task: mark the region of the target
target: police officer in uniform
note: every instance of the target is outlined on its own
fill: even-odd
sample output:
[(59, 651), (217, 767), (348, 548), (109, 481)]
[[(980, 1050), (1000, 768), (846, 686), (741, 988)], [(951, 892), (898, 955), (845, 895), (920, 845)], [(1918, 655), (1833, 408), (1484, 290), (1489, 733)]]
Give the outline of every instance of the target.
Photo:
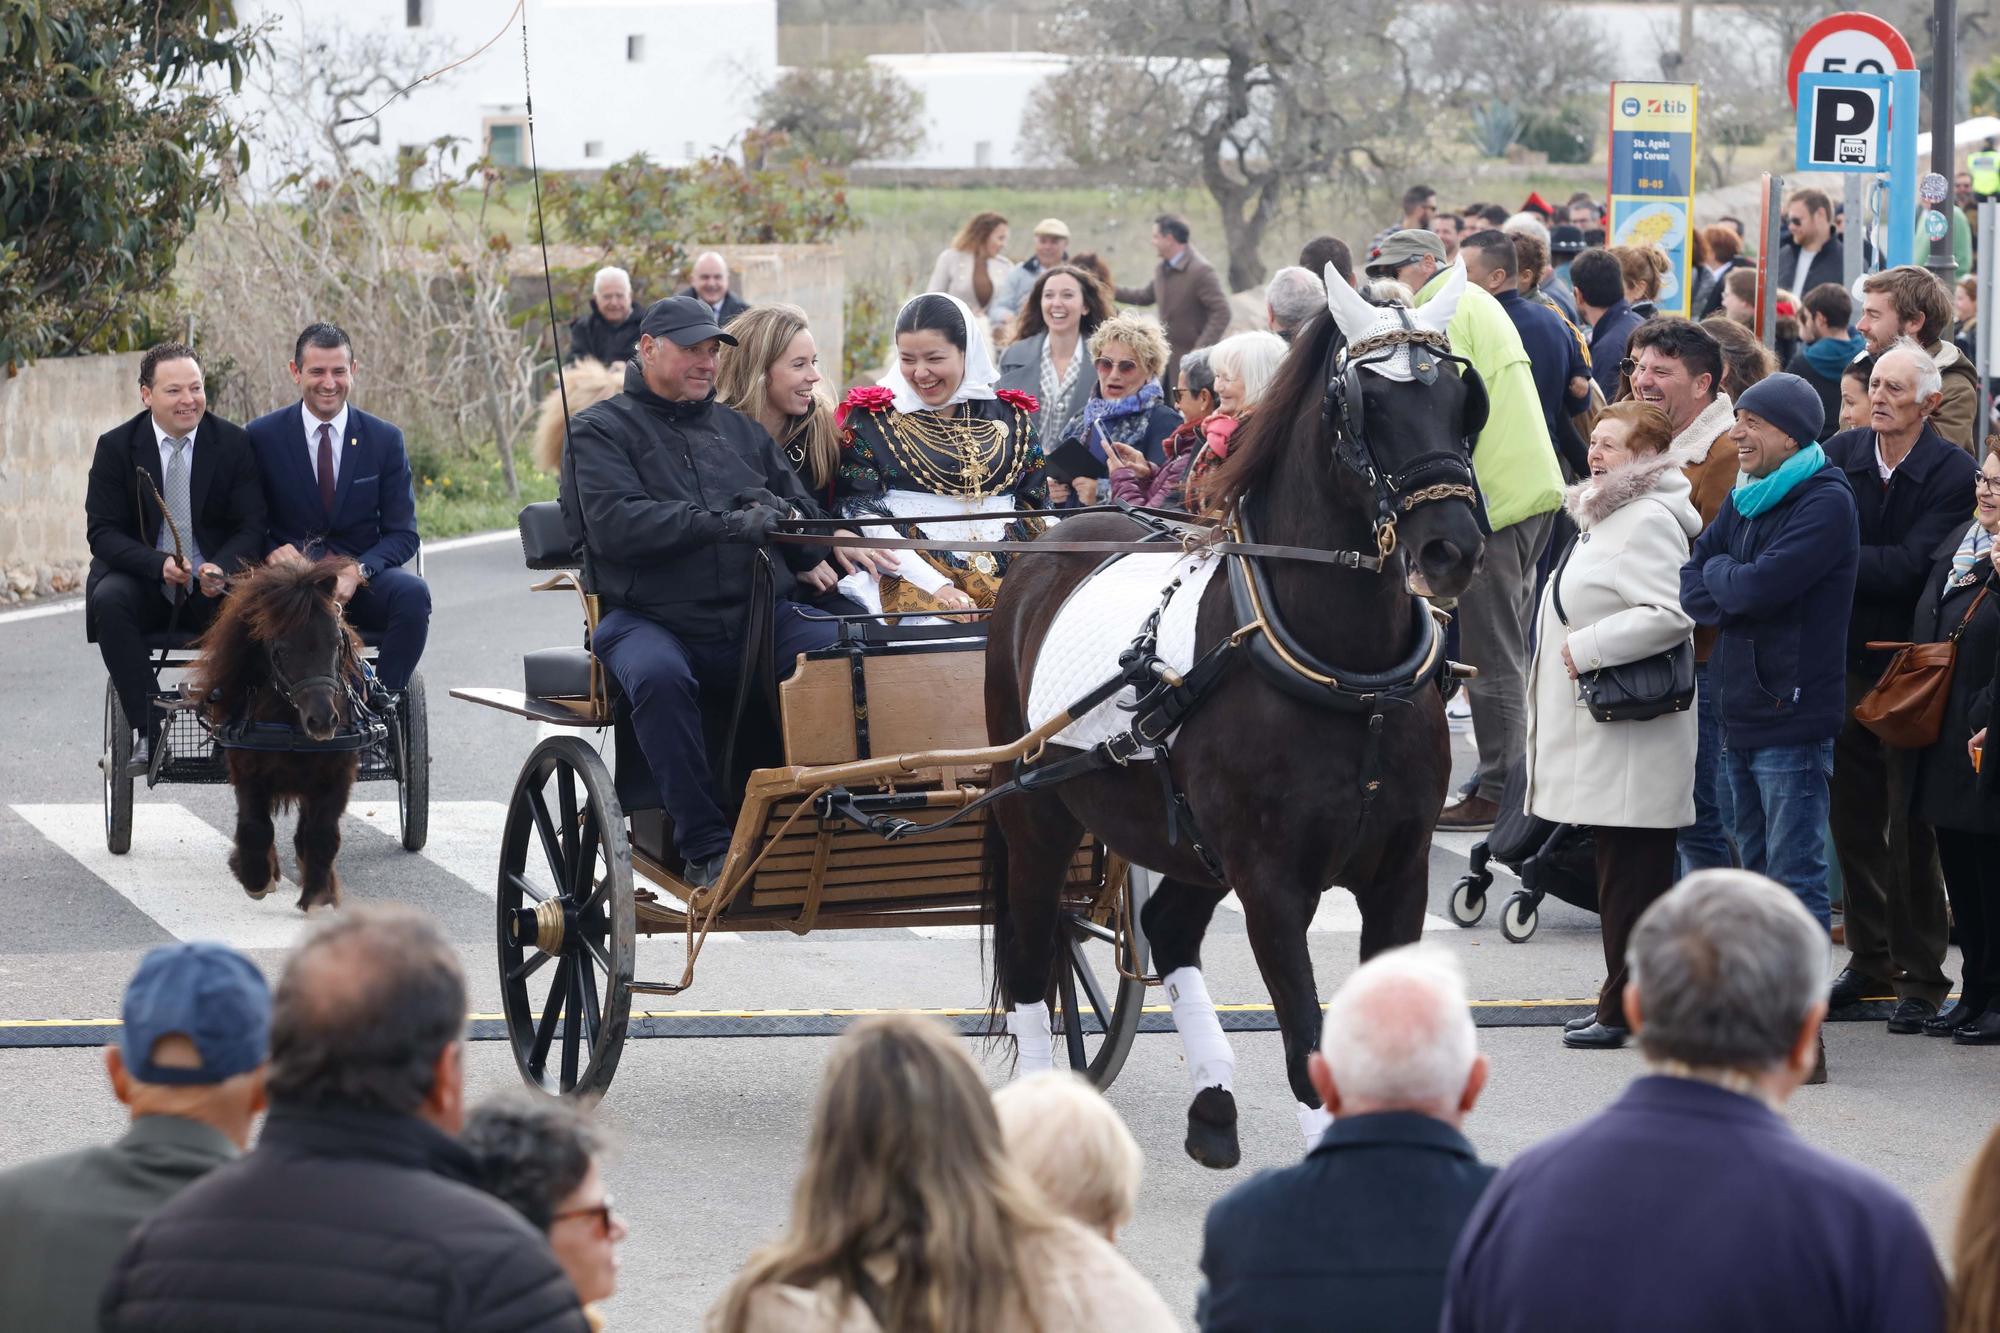
[(1967, 167), (1972, 180), (1974, 198), (1977, 202), (2000, 198), (2000, 151), (1996, 151), (1995, 139), (1990, 138), (1985, 141), (1980, 150), (1969, 157)]
[[(633, 728), (660, 790), (690, 885), (706, 885), (718, 876), (732, 833), (712, 785), (700, 711), (701, 693), (734, 686), (743, 649), (756, 549), (767, 543), (777, 524), (790, 517), (823, 518), (781, 449), (759, 423), (714, 400), (719, 347), (737, 342), (717, 325), (713, 309), (693, 296), (677, 296), (654, 303), (643, 317), (636, 356), (626, 367), (624, 391), (577, 414), (563, 462), (561, 504), (569, 539), (583, 553), (592, 586), (605, 607), (592, 646), (630, 705)], [(831, 621), (807, 618), (794, 601), (794, 571), (809, 570), (830, 555), (831, 544), (777, 548), (773, 644), (778, 676), (789, 676), (800, 653), (832, 645), (837, 631)]]

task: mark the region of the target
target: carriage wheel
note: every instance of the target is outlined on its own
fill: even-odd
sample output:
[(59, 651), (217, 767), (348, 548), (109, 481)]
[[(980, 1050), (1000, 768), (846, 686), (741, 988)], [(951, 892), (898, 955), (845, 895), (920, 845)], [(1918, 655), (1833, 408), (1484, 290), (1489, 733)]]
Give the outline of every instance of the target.
[(114, 854), (126, 854), (130, 849), (133, 813), (134, 780), (130, 770), (133, 753), (133, 730), (124, 713), (115, 689), (107, 682), (105, 700), (104, 745), (100, 760), (103, 778), (103, 803), (107, 849)]
[(635, 952), (633, 884), (624, 815), (602, 757), (578, 736), (559, 736), (543, 740), (527, 759), (516, 785), (504, 828), (498, 887), (499, 966), (503, 1009), (509, 1039), (524, 1081), (543, 1092), (594, 1101), (608, 1088), (620, 1057), (628, 1023)]
[[(1108, 1088), (1120, 1073), (1138, 1030), (1146, 991), (1144, 981), (1125, 976), (1118, 969), (1116, 934), (1110, 926), (1097, 923), (1086, 913), (1066, 909), (1061, 916), (1060, 950), (1056, 970), (1056, 1029), (1071, 1069), (1089, 1079), (1099, 1089)], [(1136, 935), (1139, 911), (1150, 888), (1150, 879), (1127, 871), (1124, 909)], [(1143, 937), (1136, 938), (1137, 971), (1144, 972), (1147, 955)]]
[(1528, 892), (1517, 892), (1508, 899), (1503, 909), (1500, 922), (1502, 936), (1511, 943), (1523, 943), (1534, 935), (1538, 927), (1538, 908)]
[(401, 844), (406, 851), (418, 852), (426, 845), (428, 832), (429, 772), (430, 761), (427, 713), (424, 684), (420, 673), (413, 673), (398, 708), (395, 739), (398, 756), (398, 777), (397, 798)]

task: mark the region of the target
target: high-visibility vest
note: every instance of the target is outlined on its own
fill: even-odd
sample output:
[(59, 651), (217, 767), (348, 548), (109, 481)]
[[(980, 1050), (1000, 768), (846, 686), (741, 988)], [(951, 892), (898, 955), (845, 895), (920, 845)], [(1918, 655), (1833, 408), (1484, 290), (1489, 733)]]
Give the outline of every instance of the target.
[(1986, 196), (2000, 195), (2000, 152), (1982, 151), (1969, 156), (1968, 169), (1975, 194)]

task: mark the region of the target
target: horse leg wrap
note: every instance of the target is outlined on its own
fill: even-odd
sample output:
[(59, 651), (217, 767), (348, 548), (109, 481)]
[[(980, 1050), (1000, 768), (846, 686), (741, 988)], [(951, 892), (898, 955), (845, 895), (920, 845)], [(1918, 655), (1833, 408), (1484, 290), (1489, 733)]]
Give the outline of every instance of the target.
[(1016, 1004), (1006, 1018), (1006, 1025), (1017, 1044), (1017, 1074), (1022, 1075), (1052, 1070), (1054, 1066), (1054, 1053), (1048, 1004), (1042, 1000), (1031, 1004)]
[(1333, 1117), (1323, 1108), (1310, 1107), (1302, 1103), (1297, 1103), (1298, 1122), (1305, 1141), (1306, 1150), (1310, 1152), (1318, 1143), (1325, 1130), (1333, 1124)]
[(1192, 1086), (1196, 1092), (1207, 1086), (1233, 1090), (1234, 1057), (1199, 969), (1194, 967), (1180, 967), (1167, 974), (1163, 979), (1170, 1002), (1175, 1027), (1182, 1040)]

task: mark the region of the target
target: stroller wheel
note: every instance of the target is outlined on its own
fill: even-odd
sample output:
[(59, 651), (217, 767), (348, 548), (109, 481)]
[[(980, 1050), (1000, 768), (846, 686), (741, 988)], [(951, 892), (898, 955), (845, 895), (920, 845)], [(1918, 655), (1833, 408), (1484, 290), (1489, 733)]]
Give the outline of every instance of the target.
[(1538, 907), (1527, 892), (1517, 892), (1508, 899), (1501, 916), (1500, 927), (1504, 938), (1512, 943), (1522, 943), (1533, 936), (1538, 926)]
[(1483, 918), (1487, 905), (1486, 885), (1480, 883), (1477, 877), (1468, 875), (1462, 878), (1455, 886), (1450, 897), (1448, 909), (1452, 920), (1461, 927), (1473, 927)]

